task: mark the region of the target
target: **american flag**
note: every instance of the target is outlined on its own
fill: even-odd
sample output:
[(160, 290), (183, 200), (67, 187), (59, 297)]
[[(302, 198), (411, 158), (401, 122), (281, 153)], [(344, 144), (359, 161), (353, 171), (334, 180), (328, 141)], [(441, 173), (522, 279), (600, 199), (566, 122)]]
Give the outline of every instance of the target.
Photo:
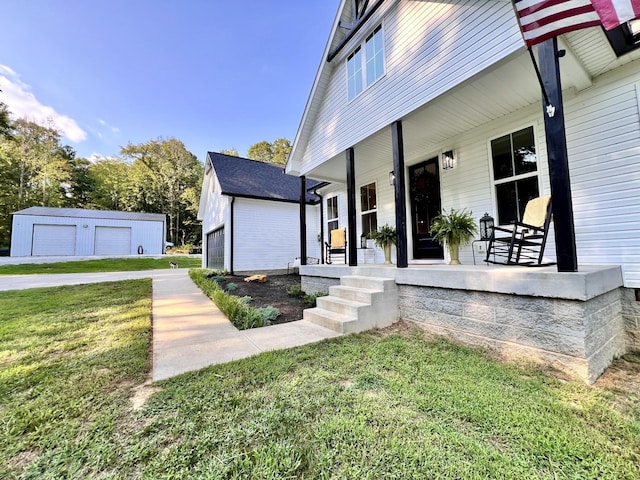
[(526, 44), (530, 46), (564, 33), (588, 27), (603, 25), (607, 29), (611, 29), (629, 20), (640, 17), (640, 0), (514, 0), (521, 27)]

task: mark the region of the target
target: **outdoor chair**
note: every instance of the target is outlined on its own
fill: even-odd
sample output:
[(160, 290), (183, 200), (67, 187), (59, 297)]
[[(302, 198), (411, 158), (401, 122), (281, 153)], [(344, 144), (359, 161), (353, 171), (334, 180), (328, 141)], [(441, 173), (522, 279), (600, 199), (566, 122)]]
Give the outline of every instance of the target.
[(552, 215), (551, 197), (548, 195), (528, 200), (522, 221), (517, 221), (508, 227), (493, 226), (486, 257), (485, 262), (498, 264), (513, 265), (540, 266), (554, 264), (551, 262), (543, 263), (543, 256)]
[(344, 259), (344, 263), (347, 264), (347, 256), (346, 249), (347, 245), (346, 236), (346, 229), (335, 229), (330, 231), (330, 243), (325, 242), (326, 252), (326, 260), (327, 264), (332, 264), (332, 255), (342, 255)]

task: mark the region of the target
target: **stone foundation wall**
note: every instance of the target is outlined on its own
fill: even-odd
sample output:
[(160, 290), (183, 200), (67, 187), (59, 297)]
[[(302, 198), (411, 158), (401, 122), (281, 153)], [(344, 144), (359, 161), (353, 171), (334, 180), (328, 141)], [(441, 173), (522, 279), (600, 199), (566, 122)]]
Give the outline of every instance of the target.
[(330, 286), (340, 285), (340, 279), (338, 278), (319, 277), (313, 276), (301, 276), (301, 288), (305, 293), (309, 294), (313, 294), (319, 292), (328, 292)]
[(593, 383), (614, 358), (625, 352), (625, 321), (629, 332), (631, 323), (637, 328), (640, 309), (637, 304), (627, 312), (623, 323), (622, 296), (628, 294), (619, 288), (583, 301), (546, 298), (423, 286), (399, 285), (399, 298), (400, 318), (417, 323), (432, 332), (452, 337), (464, 343), (488, 347), (497, 350), (507, 357), (525, 358), (550, 364), (563, 371), (577, 375), (589, 383)]
[(625, 288), (621, 288), (622, 308), (622, 314), (626, 337), (626, 351), (640, 351), (640, 301), (636, 301), (635, 289)]

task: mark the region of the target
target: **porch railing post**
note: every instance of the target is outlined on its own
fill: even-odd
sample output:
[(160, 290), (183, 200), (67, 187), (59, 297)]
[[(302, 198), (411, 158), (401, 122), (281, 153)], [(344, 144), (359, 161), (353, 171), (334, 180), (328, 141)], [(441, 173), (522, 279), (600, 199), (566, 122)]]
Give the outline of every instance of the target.
[(557, 264), (557, 271), (562, 272), (578, 272), (574, 224), (565, 127), (564, 114), (557, 43), (557, 37), (540, 43), (538, 49), (541, 77), (550, 102), (556, 108), (553, 116), (544, 113), (544, 118), (554, 223)]
[(396, 121), (391, 125), (392, 133), (393, 162), (395, 179), (394, 184), (395, 208), (397, 244), (397, 268), (407, 268), (408, 264), (407, 243), (405, 189), (403, 133), (401, 121)]
[(306, 232), (306, 177), (301, 175), (300, 180), (300, 248), (300, 265), (306, 265), (307, 255)]
[(354, 149), (349, 147), (346, 151), (346, 171), (347, 183), (348, 217), (347, 238), (348, 262), (349, 266), (357, 266), (356, 216), (355, 166)]

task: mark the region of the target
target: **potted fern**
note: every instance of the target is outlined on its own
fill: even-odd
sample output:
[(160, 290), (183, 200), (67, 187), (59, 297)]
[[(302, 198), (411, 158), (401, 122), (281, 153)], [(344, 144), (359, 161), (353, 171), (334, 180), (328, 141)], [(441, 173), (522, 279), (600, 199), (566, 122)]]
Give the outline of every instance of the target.
[(459, 259), (459, 249), (460, 245), (467, 245), (473, 240), (474, 236), (477, 232), (477, 227), (471, 212), (467, 212), (466, 209), (456, 210), (452, 208), (448, 213), (444, 211), (433, 219), (430, 232), (433, 236), (434, 240), (444, 247), (446, 245), (449, 251), (451, 259), (449, 264), (460, 264)]
[(397, 241), (397, 236), (395, 228), (385, 224), (385, 225), (370, 233), (369, 238), (373, 239), (375, 244), (379, 247), (383, 249), (385, 258), (385, 264), (391, 264), (391, 245), (395, 245)]

